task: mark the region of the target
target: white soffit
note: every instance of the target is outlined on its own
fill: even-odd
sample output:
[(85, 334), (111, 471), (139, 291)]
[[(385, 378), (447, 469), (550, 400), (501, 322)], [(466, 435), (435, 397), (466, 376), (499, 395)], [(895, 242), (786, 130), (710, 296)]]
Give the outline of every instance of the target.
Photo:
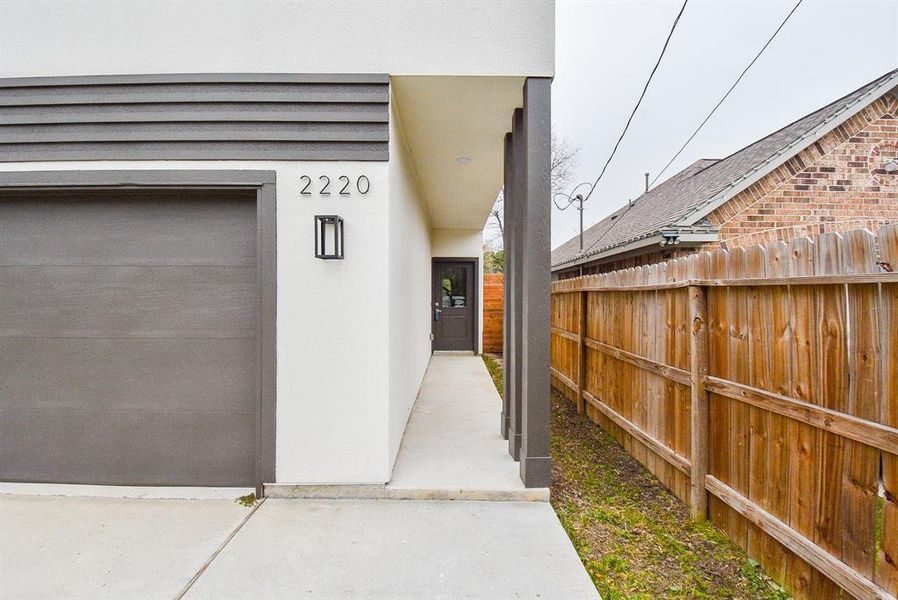
[(479, 229), (483, 227), (503, 182), (504, 135), (511, 129), (514, 108), (521, 106), (524, 77), (479, 76), (457, 77), (433, 76), (395, 76), (391, 78), (393, 97), (433, 227), (449, 229)]

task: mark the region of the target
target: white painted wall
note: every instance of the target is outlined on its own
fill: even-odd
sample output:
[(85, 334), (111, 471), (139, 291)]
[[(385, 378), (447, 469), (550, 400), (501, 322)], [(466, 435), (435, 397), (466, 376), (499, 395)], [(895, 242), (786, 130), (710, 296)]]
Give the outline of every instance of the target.
[[(502, 175), (496, 169), (503, 134), (519, 101), (520, 76), (552, 76), (554, 69), (554, 3), (549, 0), (456, 0), (452, 2), (419, 2), (415, 0), (277, 2), (270, 0), (121, 1), (61, 2), (50, 0), (0, 0), (0, 77), (161, 73), (305, 72), (410, 75), (475, 75), (471, 80), (403, 82), (409, 101), (422, 109), (406, 111), (408, 119), (391, 103), (391, 162), (189, 161), (102, 161), (0, 164), (1, 170), (218, 169), (260, 169), (277, 171), (278, 273), (277, 481), (283, 483), (371, 483), (388, 481), (404, 427), (430, 355), (430, 257), (482, 257), (480, 223), (452, 221), (456, 213), (486, 214)], [(346, 258), (343, 262), (314, 259), (313, 215), (336, 212), (346, 219)], [(301, 175), (314, 178), (367, 175), (372, 186), (367, 196), (299, 196)], [(467, 129), (459, 133), (460, 117), (434, 100), (450, 97), (452, 103), (478, 108), (464, 117)], [(471, 229), (431, 229), (439, 223), (428, 212), (428, 203), (449, 226)], [(425, 176), (415, 165), (433, 166), (443, 177)], [(455, 159), (462, 155), (475, 159), (463, 170)], [(473, 190), (460, 185), (474, 181), (480, 186)], [(450, 196), (434, 201), (437, 190)], [(482, 297), (482, 259), (478, 280)]]
[[(389, 162), (154, 161), (94, 161), (84, 162), (0, 163), (0, 170), (227, 169), (277, 170), (278, 301), (277, 346), (277, 439), (276, 477), (278, 482), (299, 483), (385, 482), (388, 478), (388, 416), (390, 392), (390, 290)], [(314, 214), (341, 214), (346, 222), (346, 260), (326, 261), (314, 258)], [(368, 195), (300, 197), (300, 176), (310, 174), (317, 185), (318, 175), (327, 175), (335, 182), (343, 173), (354, 180), (363, 173), (370, 178), (371, 186)]]
[(401, 118), (396, 106), (394, 97), (391, 105), (389, 181), (390, 185), (389, 216), (390, 293), (389, 312), (390, 347), (389, 386), (389, 448), (388, 457), (389, 473), (392, 471), (410, 412), (415, 401), (431, 355), (431, 328), (430, 313), (431, 287), (430, 224), (417, 175), (410, 157)]
[(0, 6), (0, 72), (4, 77), (149, 73), (275, 72), (378, 73), (428, 75), (554, 75), (554, 2), (550, 0), (458, 0), (439, 2), (412, 0), (318, 0), (289, 2), (269, 0), (193, 0), (189, 2), (104, 0), (62, 2), (57, 0), (4, 0)]
[(479, 312), (477, 338), (478, 352), (482, 354), (483, 301), (483, 247), (482, 228), (477, 230), (459, 229), (435, 229), (431, 232), (432, 248), (432, 257), (465, 258), (477, 258), (479, 267), (477, 276), (478, 282)]

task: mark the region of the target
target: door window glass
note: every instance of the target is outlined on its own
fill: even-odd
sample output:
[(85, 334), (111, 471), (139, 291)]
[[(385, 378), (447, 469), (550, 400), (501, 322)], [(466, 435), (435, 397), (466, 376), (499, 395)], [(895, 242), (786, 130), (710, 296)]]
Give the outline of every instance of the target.
[(466, 272), (465, 267), (452, 267), (446, 266), (441, 268), (441, 285), (442, 289), (441, 298), (441, 303), (442, 307), (467, 307)]

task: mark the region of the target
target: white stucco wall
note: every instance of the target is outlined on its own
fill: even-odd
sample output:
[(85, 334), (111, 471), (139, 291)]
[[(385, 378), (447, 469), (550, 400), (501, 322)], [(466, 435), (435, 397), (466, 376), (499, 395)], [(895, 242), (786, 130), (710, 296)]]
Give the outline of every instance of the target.
[(390, 156), (389, 170), (390, 190), (389, 213), (390, 296), (389, 301), (390, 357), (389, 376), (389, 439), (388, 470), (392, 471), (409, 415), (416, 398), (431, 355), (431, 327), (430, 314), (431, 288), (430, 223), (414, 166), (409, 155), (401, 120), (394, 100), (391, 107)]
[[(0, 170), (229, 169), (275, 170), (277, 174), (278, 299), (277, 306), (277, 421), (276, 476), (278, 482), (307, 483), (384, 482), (388, 476), (388, 410), (390, 387), (389, 273), (389, 163), (228, 161), (93, 161), (83, 162), (0, 164)], [(314, 258), (314, 214), (340, 214), (346, 221), (346, 260), (326, 261)], [(347, 198), (299, 195), (301, 175), (312, 176), (317, 191), (319, 175), (328, 175), (335, 184), (344, 173), (353, 180), (365, 173), (371, 181), (370, 192), (362, 197), (356, 193)]]
[(431, 251), (433, 257), (466, 258), (476, 258), (478, 262), (478, 290), (479, 306), (477, 340), (478, 352), (482, 354), (483, 301), (483, 247), (482, 228), (477, 230), (457, 229), (434, 229), (431, 233), (432, 246)]
[[(366, 483), (387, 481), (430, 354), (430, 257), (469, 257), (481, 259), (478, 280), (482, 299), (482, 250), (480, 229), (432, 229), (428, 200), (436, 213), (446, 203), (425, 190), (448, 190), (443, 178), (426, 179), (415, 166), (436, 162), (457, 181), (487, 175), (480, 198), (454, 188), (443, 226), (474, 226), (450, 221), (454, 213), (477, 214), (469, 207), (491, 202), (501, 175), (494, 162), (501, 153), (501, 138), (519, 99), (520, 76), (551, 76), (554, 71), (554, 2), (543, 0), (459, 0), (451, 2), (420, 2), (416, 0), (275, 2), (271, 0), (164, 2), (0, 0), (0, 77), (161, 73), (387, 73), (393, 75), (475, 75), (470, 81), (457, 80), (448, 88), (436, 81), (405, 82), (409, 100), (422, 103), (420, 111), (407, 110), (408, 131), (403, 132), (401, 112), (391, 103), (390, 162), (190, 161), (104, 161), (0, 164), (1, 170), (238, 169), (277, 171), (278, 297), (276, 481), (283, 483)], [(343, 215), (346, 223), (346, 260), (324, 261), (313, 258), (313, 215), (322, 213)], [(364, 173), (371, 182), (366, 196), (299, 196), (301, 175), (310, 175), (317, 191), (319, 175), (356, 178)], [(445, 98), (458, 105), (461, 97), (481, 111), (469, 117), (471, 134), (449, 136), (458, 129), (459, 118), (453, 110), (437, 110)], [(462, 155), (474, 159), (464, 170), (455, 158)], [(441, 153), (421, 140), (441, 139)]]
[(0, 72), (4, 77), (149, 73), (277, 72), (376, 73), (427, 75), (513, 75), (552, 76), (554, 72), (554, 2), (550, 0), (454, 0), (448, 3), (413, 0), (316, 0), (291, 2), (268, 0), (192, 0), (188, 2), (101, 0), (85, 2), (49, 0), (4, 0), (0, 5)]

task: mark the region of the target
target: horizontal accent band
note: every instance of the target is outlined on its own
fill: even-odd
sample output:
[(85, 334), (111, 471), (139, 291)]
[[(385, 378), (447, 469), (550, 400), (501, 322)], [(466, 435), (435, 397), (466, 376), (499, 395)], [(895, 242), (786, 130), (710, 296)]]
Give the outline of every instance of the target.
[(384, 161), (389, 160), (389, 76), (381, 74), (355, 75), (325, 74), (180, 74), (79, 77), (0, 78), (0, 162), (68, 161), (73, 160), (273, 160)]

